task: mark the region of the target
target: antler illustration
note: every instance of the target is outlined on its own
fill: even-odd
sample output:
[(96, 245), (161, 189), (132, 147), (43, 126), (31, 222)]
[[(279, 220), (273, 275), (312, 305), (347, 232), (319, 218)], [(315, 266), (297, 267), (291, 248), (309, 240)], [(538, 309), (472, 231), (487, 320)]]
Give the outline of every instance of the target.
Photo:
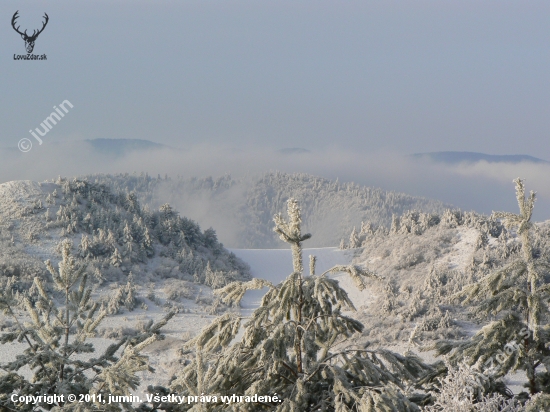
[(16, 21), (19, 16), (17, 10), (13, 15), (11, 23), (13, 28), (17, 33), (21, 35), (21, 36), (25, 42), (25, 46), (28, 54), (33, 52), (34, 46), (35, 41), (39, 34), (43, 31), (47, 24), (49, 20), (47, 13), (44, 13), (45, 20), (43, 24), (42, 28), (37, 31), (33, 29), (33, 33), (31, 36), (27, 35), (27, 29), (24, 33), (19, 30), (20, 25), (16, 27)]

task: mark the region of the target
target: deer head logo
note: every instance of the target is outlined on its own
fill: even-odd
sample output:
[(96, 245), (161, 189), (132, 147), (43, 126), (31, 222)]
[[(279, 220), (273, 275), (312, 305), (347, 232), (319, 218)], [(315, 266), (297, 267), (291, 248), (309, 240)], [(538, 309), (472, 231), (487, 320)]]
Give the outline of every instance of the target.
[(20, 34), (25, 42), (25, 46), (28, 53), (32, 53), (34, 48), (35, 41), (40, 33), (43, 31), (47, 24), (49, 19), (48, 14), (44, 13), (45, 20), (41, 29), (37, 31), (34, 30), (32, 35), (29, 36), (26, 29), (25, 32), (21, 32), (19, 29), (20, 26), (15, 27), (16, 21), (18, 17), (18, 11), (16, 11), (12, 18), (11, 24), (15, 31)]

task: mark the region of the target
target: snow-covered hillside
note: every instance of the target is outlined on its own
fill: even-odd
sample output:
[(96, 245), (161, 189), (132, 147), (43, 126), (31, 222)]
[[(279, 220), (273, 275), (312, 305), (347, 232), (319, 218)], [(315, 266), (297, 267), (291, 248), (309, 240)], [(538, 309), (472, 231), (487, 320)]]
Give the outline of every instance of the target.
[[(45, 281), (47, 291), (58, 298), (59, 294), (52, 287), (44, 260), (51, 259), (56, 265), (60, 258), (60, 240), (72, 240), (72, 253), (79, 264), (87, 265), (93, 298), (110, 313), (90, 340), (99, 353), (118, 339), (131, 339), (146, 330), (149, 323), (158, 321), (169, 312), (177, 312), (163, 329), (164, 338), (143, 350), (151, 365), (164, 373), (138, 372), (142, 382), (135, 392), (144, 398), (149, 385), (169, 385), (171, 377), (196, 361), (195, 353), (187, 345), (206, 328), (216, 327), (220, 315), (227, 319), (239, 319), (241, 326), (237, 339), (243, 337), (267, 289), (246, 291), (240, 307), (232, 307), (215, 291), (234, 280), (263, 279), (278, 286), (294, 271), (290, 249), (225, 249), (217, 240), (213, 228), (202, 232), (192, 220), (179, 217), (178, 212), (165, 204), (158, 213), (142, 208), (132, 194), (114, 194), (104, 186), (78, 181), (61, 180), (55, 183), (11, 182), (0, 186), (0, 286), (20, 296), (27, 292), (33, 301), (38, 296), (31, 280), (36, 277)], [(336, 265), (353, 265), (366, 271), (363, 291), (346, 273), (329, 274), (346, 292), (357, 310), (347, 307), (343, 314), (363, 324), (334, 347), (339, 350), (346, 347), (363, 348), (388, 354), (389, 349), (399, 357), (415, 353), (425, 362), (434, 362), (438, 343), (457, 345), (468, 341), (483, 328), (489, 328), (499, 318), (481, 317), (470, 312), (476, 302), (463, 303), (455, 295), (468, 285), (480, 282), (497, 269), (522, 259), (522, 242), (515, 229), (505, 227), (500, 220), (470, 212), (447, 210), (443, 214), (411, 212), (393, 218), (390, 230), (376, 230), (371, 224), (362, 224), (360, 230), (353, 229), (344, 248), (303, 248), (304, 277), (309, 273), (309, 255), (316, 256), (316, 275), (320, 274)], [(550, 224), (536, 224), (532, 236), (532, 255), (538, 263), (550, 256)], [(504, 376), (501, 388), (519, 393), (526, 379), (524, 373), (509, 373)], [(26, 347), (26, 342), (0, 345), (3, 361), (14, 360)], [(3, 314), (0, 318), (0, 332), (17, 332), (18, 325)], [(22, 305), (18, 310), (22, 320), (30, 321)], [(445, 371), (440, 366), (431, 370), (432, 378)], [(31, 377), (31, 370), (26, 367), (20, 370), (22, 376)], [(543, 281), (547, 282), (550, 276), (542, 270)]]
[(303, 211), (304, 230), (313, 234), (308, 247), (332, 247), (338, 245), (342, 237), (347, 236), (349, 228), (370, 221), (376, 226), (389, 227), (393, 214), (400, 215), (408, 210), (417, 210), (428, 213), (441, 213), (451, 206), (438, 201), (356, 184), (340, 182), (306, 174), (292, 174), (273, 172), (239, 179), (226, 175), (218, 178), (206, 177), (199, 178), (175, 177), (156, 178), (146, 175), (87, 175), (88, 180), (104, 183), (120, 191), (134, 191), (143, 204), (156, 208), (167, 201), (183, 214), (191, 216), (205, 227), (213, 226), (226, 246), (238, 248), (285, 248), (283, 244), (271, 230), (273, 215), (286, 208), (286, 201), (291, 197), (299, 200)]
[(78, 180), (70, 181), (59, 178), (56, 183), (46, 182), (14, 181), (0, 185), (0, 239), (4, 246), (0, 252), (5, 258), (2, 263), (4, 267), (0, 274), (7, 275), (21, 272), (23, 267), (27, 268), (22, 275), (28, 278), (45, 271), (43, 263), (46, 259), (59, 260), (59, 244), (62, 239), (72, 240), (75, 253), (87, 266), (92, 275), (100, 273), (98, 280), (122, 281), (131, 271), (136, 278), (153, 277), (170, 277), (212, 285), (218, 281), (218, 286), (232, 280), (249, 277), (247, 267), (219, 243), (215, 232), (212, 228), (204, 231), (192, 220), (181, 216), (168, 204), (163, 205), (159, 211), (151, 211), (141, 206), (133, 194), (114, 192), (105, 186)]

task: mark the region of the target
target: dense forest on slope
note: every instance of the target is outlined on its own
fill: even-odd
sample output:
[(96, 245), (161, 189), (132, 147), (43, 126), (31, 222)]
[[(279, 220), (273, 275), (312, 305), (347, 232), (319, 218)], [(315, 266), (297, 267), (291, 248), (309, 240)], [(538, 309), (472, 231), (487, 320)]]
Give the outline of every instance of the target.
[(428, 213), (441, 213), (450, 206), (437, 201), (355, 184), (329, 180), (306, 174), (291, 174), (272, 172), (263, 175), (237, 179), (227, 175), (218, 178), (152, 177), (146, 174), (136, 175), (92, 175), (86, 177), (91, 181), (108, 185), (117, 191), (132, 193), (144, 204), (156, 209), (167, 201), (184, 214), (192, 217), (207, 226), (213, 226), (227, 245), (237, 248), (276, 248), (284, 246), (271, 229), (271, 220), (274, 214), (285, 207), (286, 201), (291, 197), (299, 200), (303, 210), (305, 230), (316, 234), (310, 243), (310, 247), (337, 246), (343, 236), (347, 236), (350, 227), (368, 221), (377, 226), (390, 227), (392, 215), (400, 215), (409, 210), (416, 210)]
[(15, 181), (0, 185), (0, 234), (3, 246), (1, 256), (0, 275), (31, 276), (44, 272), (43, 259), (59, 260), (59, 245), (62, 238), (71, 240), (79, 258), (88, 264), (89, 271), (106, 280), (120, 280), (132, 272), (134, 276), (155, 276), (179, 278), (220, 287), (228, 281), (249, 277), (247, 265), (238, 259), (219, 242), (215, 230), (210, 228), (203, 231), (195, 221), (179, 215), (169, 204), (163, 204), (156, 212), (142, 206), (134, 194), (117, 192), (104, 185), (76, 179), (71, 180), (59, 178), (55, 183), (40, 183), (25, 181)]

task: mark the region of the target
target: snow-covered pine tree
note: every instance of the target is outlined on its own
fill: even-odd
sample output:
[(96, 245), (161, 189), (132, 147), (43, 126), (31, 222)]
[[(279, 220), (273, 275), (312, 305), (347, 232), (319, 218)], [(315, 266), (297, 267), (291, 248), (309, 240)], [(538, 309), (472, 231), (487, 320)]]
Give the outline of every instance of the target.
[(93, 257), (92, 247), (91, 242), (88, 236), (86, 234), (82, 236), (80, 245), (79, 250), (80, 248), (80, 256), (83, 258), (88, 259), (92, 257)]
[(106, 250), (110, 251), (115, 249), (117, 244), (114, 233), (113, 232), (111, 229), (108, 229), (108, 232), (107, 237), (104, 243)]
[(489, 243), (489, 239), (486, 231), (481, 231), (476, 241), (475, 248), (476, 250), (485, 248), (488, 244)]
[[(332, 272), (347, 272), (361, 290), (366, 287), (365, 278), (378, 279), (375, 274), (356, 266), (337, 266), (318, 276), (314, 271), (315, 264), (311, 264), (312, 271), (308, 277), (304, 273), (302, 259), (302, 242), (311, 236), (301, 233), (301, 216), (297, 201), (291, 198), (288, 202), (288, 222), (279, 214), (275, 216), (275, 231), (291, 246), (294, 271), (281, 284), (274, 286), (268, 281), (257, 279), (247, 282), (234, 282), (217, 291), (225, 303), (239, 303), (247, 289), (258, 289), (268, 286), (269, 290), (245, 326), (242, 340), (231, 345), (240, 328), (241, 319), (238, 314), (228, 313), (217, 319), (187, 345), (196, 349), (197, 361), (188, 365), (171, 385), (171, 390), (185, 396), (202, 392), (218, 396), (218, 403), (187, 405), (182, 410), (239, 411), (265, 410), (281, 412), (334, 411), (391, 411), (396, 412), (417, 411), (418, 407), (405, 396), (403, 389), (420, 375), (431, 369), (414, 356), (404, 356), (385, 350), (368, 349), (368, 345), (354, 347), (349, 340), (354, 334), (363, 330), (363, 324), (342, 312), (356, 309), (347, 294), (336, 281), (326, 276)], [(281, 402), (238, 403), (230, 405), (221, 402), (220, 396), (233, 394), (248, 396), (277, 394)]]
[(134, 240), (131, 229), (127, 220), (123, 229), (122, 243), (124, 246), (123, 253), (125, 257), (132, 261), (134, 260), (135, 256), (135, 247)]
[(53, 218), (52, 215), (50, 208), (47, 208), (45, 214), (45, 218), (46, 222), (48, 222), (52, 221)]
[(139, 215), (140, 213), (140, 207), (136, 194), (133, 192), (127, 195), (126, 199), (128, 211)]
[(366, 235), (370, 236), (374, 234), (374, 230), (371, 223), (367, 221), (365, 224), (365, 222), (361, 222), (361, 229), (359, 235), (362, 236)]
[(464, 299), (463, 304), (473, 303), (472, 313), (479, 319), (486, 320), (491, 317), (497, 318), (485, 326), (468, 341), (440, 341), (433, 345), (439, 355), (450, 354), (450, 360), (454, 363), (463, 360), (477, 367), (487, 376), (497, 378), (517, 369), (525, 370), (528, 380), (527, 386), (531, 395), (541, 392), (550, 393), (550, 372), (540, 370), (541, 365), (550, 365), (550, 350), (547, 346), (550, 336), (549, 316), (550, 284), (546, 283), (544, 275), (548, 274), (548, 262), (542, 258), (534, 258), (530, 235), (533, 225), (530, 221), (535, 201), (534, 191), (526, 199), (524, 184), (520, 178), (514, 180), (520, 213), (498, 212), (492, 213), (495, 218), (502, 219), (508, 230), (515, 230), (521, 239), (521, 256), (509, 264), (489, 274), (478, 282), (467, 286), (456, 297)]
[[(56, 269), (48, 260), (45, 265), (52, 276), (54, 285), (63, 297), (62, 306), (58, 304), (40, 278), (34, 278), (34, 286), (37, 291), (36, 295), (25, 294), (19, 299), (13, 281), (0, 292), (0, 308), (14, 320), (17, 330), (0, 335), (0, 344), (18, 341), (28, 345), (24, 352), (13, 361), (1, 364), (0, 368), (5, 372), (0, 377), (0, 410), (34, 411), (51, 409), (73, 411), (121, 411), (122, 404), (107, 405), (101, 402), (79, 402), (80, 394), (101, 396), (105, 399), (107, 395), (127, 395), (139, 385), (138, 371), (151, 370), (148, 365), (147, 358), (139, 352), (148, 345), (161, 338), (160, 329), (174, 314), (170, 313), (155, 325), (148, 325), (145, 331), (131, 338), (124, 338), (108, 347), (102, 355), (94, 354), (94, 346), (85, 340), (93, 335), (106, 314), (104, 310), (98, 311), (99, 305), (91, 300), (91, 291), (86, 284), (87, 276), (84, 266), (80, 266), (71, 254), (71, 242), (66, 240), (61, 244), (62, 260)], [(14, 404), (9, 396), (14, 393), (21, 395), (64, 395), (64, 401), (48, 404), (45, 399), (35, 404), (31, 402)], [(28, 316), (28, 321), (18, 315), (18, 309), (22, 304)], [(27, 365), (32, 373), (32, 378), (28, 378), (20, 370)], [(68, 402), (68, 394), (76, 395), (77, 402)]]
[(154, 256), (154, 250), (153, 241), (149, 233), (149, 229), (145, 226), (143, 230), (143, 233), (141, 237), (141, 241), (139, 245), (140, 255), (140, 259), (144, 262), (146, 257), (150, 258)]
[(136, 295), (136, 288), (133, 277), (132, 272), (130, 272), (128, 276), (128, 280), (126, 284), (119, 287), (113, 291), (111, 296), (107, 305), (107, 312), (110, 314), (118, 314), (122, 305), (129, 311), (133, 311), (136, 306), (137, 302)]
[(349, 248), (352, 249), (360, 247), (360, 243), (358, 234), (356, 230), (356, 229), (355, 225), (354, 227), (351, 234), (350, 233)]
[(395, 234), (399, 232), (400, 226), (400, 220), (398, 216), (394, 214), (392, 214), (392, 217), (390, 231), (391, 234)]
[(339, 249), (341, 250), (345, 250), (347, 248), (345, 242), (343, 238), (342, 238), (339, 245)]
[(118, 248), (115, 247), (112, 255), (110, 259), (110, 261), (111, 265), (115, 267), (119, 267), (122, 265), (123, 261), (122, 262), (122, 257), (118, 249)]

